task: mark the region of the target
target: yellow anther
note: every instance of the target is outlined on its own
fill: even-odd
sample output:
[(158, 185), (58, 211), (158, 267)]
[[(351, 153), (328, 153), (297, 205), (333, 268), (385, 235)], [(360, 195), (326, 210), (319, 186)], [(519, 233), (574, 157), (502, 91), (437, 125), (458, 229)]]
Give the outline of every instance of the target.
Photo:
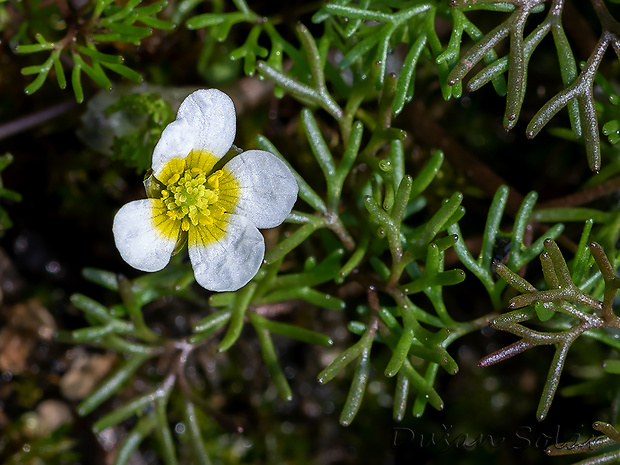
[[(207, 175), (216, 163), (217, 159), (207, 152), (192, 152), (186, 159), (177, 158), (170, 160), (162, 170), (160, 180), (163, 184), (158, 208), (162, 208), (161, 213), (177, 223), (183, 231), (188, 231), (193, 227), (209, 227), (210, 235), (200, 237), (208, 237), (212, 240), (218, 240), (224, 235), (227, 228), (223, 216), (236, 205), (239, 194), (237, 181), (227, 172), (219, 170)], [(226, 177), (225, 193), (220, 199), (220, 179)], [(154, 225), (164, 235), (169, 235), (168, 229), (164, 229), (163, 223)]]
[(222, 175), (223, 175), (223, 171), (222, 170), (218, 170), (208, 177), (207, 181), (210, 186), (215, 189), (219, 188), (219, 180)]

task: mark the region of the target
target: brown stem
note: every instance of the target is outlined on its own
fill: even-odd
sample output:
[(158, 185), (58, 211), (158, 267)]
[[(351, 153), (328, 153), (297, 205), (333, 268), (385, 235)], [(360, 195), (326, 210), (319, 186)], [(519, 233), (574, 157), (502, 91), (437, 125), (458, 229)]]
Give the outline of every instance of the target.
[(592, 30), (590, 23), (584, 18), (580, 10), (575, 7), (572, 2), (566, 0), (562, 14), (564, 19), (563, 23), (564, 29), (582, 58), (588, 57), (596, 45), (598, 39)]
[(415, 137), (433, 147), (443, 151), (446, 159), (474, 185), (479, 188), (491, 198), (495, 195), (498, 188), (503, 185), (509, 185), (510, 193), (507, 202), (506, 211), (514, 216), (518, 211), (523, 200), (523, 196), (477, 157), (453, 139), (450, 133), (437, 123), (433, 117), (419, 100), (414, 100), (407, 107), (410, 124), (409, 128), (413, 133)]
[(620, 35), (620, 24), (613, 17), (608, 10), (603, 0), (590, 0), (593, 6), (604, 32), (607, 31), (612, 33), (616, 35)]
[(19, 118), (15, 120), (0, 125), (0, 140), (19, 134), (42, 124), (59, 116), (67, 112), (78, 105), (75, 100), (68, 100), (45, 109)]
[(606, 181), (600, 184), (583, 190), (579, 192), (545, 202), (541, 203), (536, 206), (536, 209), (552, 208), (559, 207), (572, 207), (585, 204), (620, 190), (620, 176)]

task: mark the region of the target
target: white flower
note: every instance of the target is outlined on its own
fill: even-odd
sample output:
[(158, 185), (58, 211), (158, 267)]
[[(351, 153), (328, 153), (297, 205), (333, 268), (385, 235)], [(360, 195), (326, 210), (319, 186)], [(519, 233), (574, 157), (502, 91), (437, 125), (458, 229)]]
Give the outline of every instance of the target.
[(156, 186), (154, 198), (134, 201), (123, 206), (114, 217), (113, 231), (116, 245), (123, 259), (133, 267), (143, 271), (157, 271), (166, 267), (176, 247), (187, 238), (189, 255), (197, 283), (208, 289), (216, 291), (232, 291), (241, 288), (255, 276), (263, 260), (265, 249), (264, 240), (257, 228), (272, 228), (282, 223), (290, 212), (297, 198), (298, 188), (294, 177), (286, 164), (268, 151), (250, 150), (236, 156), (220, 169), (214, 171), (214, 166), (231, 148), (235, 136), (236, 118), (233, 101), (221, 91), (210, 89), (197, 91), (187, 97), (180, 106), (176, 120), (166, 127), (153, 153), (152, 168)]

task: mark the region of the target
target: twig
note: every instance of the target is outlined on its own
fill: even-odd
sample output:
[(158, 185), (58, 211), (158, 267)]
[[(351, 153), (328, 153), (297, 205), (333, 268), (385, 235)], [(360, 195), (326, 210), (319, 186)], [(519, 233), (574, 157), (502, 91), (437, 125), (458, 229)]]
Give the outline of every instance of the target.
[(59, 116), (67, 112), (77, 106), (77, 102), (74, 100), (67, 100), (53, 106), (19, 118), (13, 121), (6, 123), (0, 125), (0, 140), (19, 134), (42, 124)]

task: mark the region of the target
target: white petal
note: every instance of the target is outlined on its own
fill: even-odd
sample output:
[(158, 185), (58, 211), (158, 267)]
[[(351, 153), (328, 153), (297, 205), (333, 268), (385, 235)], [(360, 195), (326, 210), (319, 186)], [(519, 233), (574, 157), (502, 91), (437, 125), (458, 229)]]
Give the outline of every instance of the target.
[(236, 115), (234, 105), (229, 96), (216, 89), (203, 89), (190, 94), (181, 104), (178, 111), (176, 120), (166, 127), (153, 153), (152, 166), (155, 177), (159, 174), (164, 165), (172, 158), (184, 158), (193, 150), (207, 151), (218, 159), (224, 156), (231, 147), (235, 137), (236, 129)]
[[(201, 234), (206, 234), (206, 228), (190, 228), (188, 240), (189, 255), (197, 282), (206, 289), (214, 291), (235, 291), (246, 285), (257, 273), (263, 261), (265, 249), (264, 240), (259, 231), (246, 218), (233, 214), (227, 215), (228, 222), (225, 236), (220, 240), (213, 243), (210, 237), (200, 237)], [(200, 243), (205, 241), (207, 245)]]
[(175, 158), (186, 158), (196, 145), (195, 140), (195, 131), (190, 128), (186, 121), (177, 119), (168, 125), (164, 130), (154, 150), (152, 158), (152, 163), (153, 175), (157, 178), (168, 161)]
[(113, 226), (113, 232), (116, 245), (123, 259), (130, 265), (139, 270), (151, 272), (163, 269), (169, 262), (176, 243), (176, 239), (166, 239), (157, 232), (153, 223), (153, 200), (148, 199), (129, 202), (119, 210), (114, 219)]
[(216, 89), (203, 89), (190, 94), (182, 103), (177, 114), (177, 119), (186, 121), (192, 132), (195, 144), (194, 149), (208, 151), (219, 159), (225, 155), (231, 147), (235, 137), (236, 129), (236, 115), (233, 102), (228, 95)]
[(226, 168), (231, 171), (240, 184), (240, 196), (235, 212), (250, 219), (257, 228), (272, 228), (282, 223), (287, 217), (296, 201), (298, 192), (298, 186), (292, 173), (285, 163), (269, 152), (258, 150), (249, 150), (237, 156), (227, 163)]

